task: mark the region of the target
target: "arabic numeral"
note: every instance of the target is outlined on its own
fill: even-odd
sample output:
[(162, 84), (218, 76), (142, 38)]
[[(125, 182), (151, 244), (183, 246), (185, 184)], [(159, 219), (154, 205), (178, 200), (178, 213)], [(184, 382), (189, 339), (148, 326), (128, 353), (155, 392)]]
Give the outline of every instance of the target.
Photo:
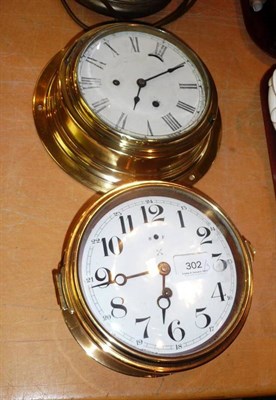
[(185, 332), (184, 329), (179, 326), (180, 325), (180, 321), (179, 320), (175, 320), (171, 322), (168, 327), (168, 334), (171, 339), (177, 342), (179, 342), (183, 340), (185, 336)]
[(102, 238), (101, 240), (103, 248), (104, 256), (108, 256), (112, 253), (114, 255), (120, 255), (122, 252), (123, 248), (123, 244), (122, 240), (118, 237), (116, 236), (112, 236), (108, 241), (106, 238)]
[[(98, 268), (95, 273), (95, 280), (102, 283), (100, 286), (103, 288), (109, 286), (110, 281), (112, 280), (111, 276), (111, 272), (108, 268), (104, 268), (100, 267), (102, 268)], [(99, 286), (99, 285), (98, 284), (95, 286)], [(94, 280), (91, 281), (94, 282)]]
[(180, 210), (177, 211), (177, 212), (179, 220), (180, 226), (181, 228), (185, 228), (185, 225), (182, 211)]
[(127, 314), (127, 309), (124, 305), (124, 299), (121, 297), (116, 297), (112, 299), (110, 303), (112, 308), (111, 315), (115, 318), (124, 318)]
[(143, 337), (144, 339), (149, 338), (148, 330), (148, 326), (151, 318), (149, 315), (149, 317), (143, 318), (137, 318), (135, 321), (136, 324), (139, 323), (147, 322), (145, 324), (145, 328), (143, 333)]
[(133, 228), (133, 223), (131, 215), (127, 215), (125, 219), (123, 216), (121, 216), (119, 217), (122, 233), (125, 234), (128, 232), (129, 232), (133, 231), (134, 227)]
[(211, 230), (209, 228), (205, 227), (199, 227), (196, 232), (198, 236), (202, 238), (200, 245), (207, 244), (211, 244), (212, 242), (212, 240), (210, 239), (207, 240), (211, 234)]
[(225, 301), (226, 294), (224, 293), (221, 282), (218, 282), (216, 285), (211, 297), (211, 298), (215, 299), (218, 298), (222, 301)]
[(145, 206), (141, 206), (142, 216), (143, 214), (144, 223), (148, 223), (150, 218), (149, 219), (149, 215), (152, 216), (151, 221), (149, 222), (164, 221), (164, 217), (160, 216), (163, 214), (164, 210), (162, 206), (158, 205), (152, 205), (147, 208)]
[(228, 264), (227, 260), (221, 259), (222, 253), (213, 253), (212, 256), (213, 259), (215, 259), (213, 265), (214, 270), (218, 272), (222, 272), (227, 268)]
[(211, 322), (211, 317), (207, 314), (202, 312), (206, 310), (206, 306), (205, 308), (200, 308), (196, 309), (195, 314), (197, 320), (195, 323), (198, 328), (203, 329), (209, 326)]

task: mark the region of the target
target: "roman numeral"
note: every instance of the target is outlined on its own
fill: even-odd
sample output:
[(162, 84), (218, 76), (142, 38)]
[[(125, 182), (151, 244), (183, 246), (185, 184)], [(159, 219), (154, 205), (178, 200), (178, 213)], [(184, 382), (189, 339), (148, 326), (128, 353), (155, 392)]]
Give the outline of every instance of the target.
[(151, 136), (153, 136), (153, 132), (149, 121), (147, 119), (147, 134)]
[(182, 89), (197, 89), (197, 87), (198, 87), (196, 83), (179, 83), (179, 88)]
[(119, 56), (119, 53), (112, 47), (108, 41), (104, 41), (104, 45), (106, 45), (112, 52), (113, 56)]
[(93, 103), (92, 104), (93, 107), (97, 113), (99, 113), (110, 105), (110, 102), (108, 98), (104, 98), (100, 100)]
[(91, 57), (87, 57), (86, 60), (88, 62), (103, 70), (104, 68), (107, 64), (103, 62)]
[(84, 77), (82, 75), (81, 80), (81, 88), (84, 90), (98, 88), (101, 86), (101, 82), (102, 83), (100, 78)]
[(188, 112), (193, 113), (195, 112), (195, 107), (192, 106), (188, 104), (181, 101), (178, 101), (176, 106), (179, 108), (180, 108)]
[(129, 37), (131, 44), (132, 48), (135, 53), (140, 52), (138, 37)]
[(157, 42), (156, 44), (156, 48), (155, 49), (154, 54), (159, 57), (163, 60), (163, 57), (167, 48), (164, 44), (161, 44)]
[(171, 113), (169, 113), (164, 116), (162, 116), (162, 118), (166, 124), (170, 127), (172, 131), (174, 131), (181, 128), (181, 125)]
[(117, 122), (116, 127), (118, 129), (125, 129), (126, 122), (127, 118), (127, 114), (126, 114), (123, 112), (122, 112)]

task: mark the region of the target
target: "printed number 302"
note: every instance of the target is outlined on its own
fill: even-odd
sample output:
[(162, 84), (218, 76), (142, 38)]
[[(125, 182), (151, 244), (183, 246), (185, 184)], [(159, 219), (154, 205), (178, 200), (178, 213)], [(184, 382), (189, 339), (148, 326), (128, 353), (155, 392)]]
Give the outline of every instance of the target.
[(198, 269), (202, 268), (202, 264), (201, 261), (194, 261), (190, 262), (186, 262), (186, 270), (197, 269)]

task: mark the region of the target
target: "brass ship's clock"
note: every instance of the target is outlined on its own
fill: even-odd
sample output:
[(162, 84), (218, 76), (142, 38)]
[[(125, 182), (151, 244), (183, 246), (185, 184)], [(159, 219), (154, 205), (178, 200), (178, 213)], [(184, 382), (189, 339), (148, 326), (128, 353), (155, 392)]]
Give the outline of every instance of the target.
[(95, 190), (105, 192), (123, 183), (139, 180), (154, 179), (179, 182), (189, 185), (193, 184), (205, 174), (216, 156), (220, 139), (220, 118), (216, 89), (212, 78), (206, 67), (197, 55), (185, 44), (175, 36), (163, 30), (139, 23), (111, 23), (94, 28), (77, 39), (54, 57), (43, 71), (37, 83), (33, 101), (34, 117), (38, 133), (49, 153), (60, 166), (73, 177)]
[(78, 213), (70, 228), (65, 241), (62, 260), (56, 276), (61, 308), (66, 322), (72, 334), (89, 356), (106, 366), (122, 373), (138, 376), (160, 376), (196, 367), (211, 360), (228, 347), (238, 334), (244, 323), (250, 307), (252, 291), (252, 271), (253, 251), (249, 243), (240, 233), (219, 206), (200, 192), (174, 183), (154, 181), (145, 181), (121, 186), (104, 195), (96, 202), (92, 200)]

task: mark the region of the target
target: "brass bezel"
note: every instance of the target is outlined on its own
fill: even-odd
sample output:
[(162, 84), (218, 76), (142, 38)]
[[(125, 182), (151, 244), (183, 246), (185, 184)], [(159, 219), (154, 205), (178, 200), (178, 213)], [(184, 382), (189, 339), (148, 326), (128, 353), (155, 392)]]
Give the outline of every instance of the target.
[[(112, 23), (94, 28), (78, 38), (55, 56), (45, 68), (37, 82), (33, 99), (33, 114), (38, 133), (46, 149), (56, 162), (68, 173), (76, 179), (91, 188), (105, 192), (123, 183), (137, 180), (156, 179), (175, 181), (189, 185), (193, 184), (201, 178), (210, 167), (216, 155), (220, 142), (220, 134), (221, 122), (215, 85), (208, 69), (192, 49), (172, 34), (161, 29), (140, 23)], [(97, 115), (90, 110), (83, 99), (79, 90), (76, 77), (79, 58), (82, 52), (92, 40), (119, 30), (138, 30), (152, 33), (171, 42), (185, 52), (193, 62), (202, 76), (206, 94), (206, 107), (198, 122), (180, 135), (175, 137), (151, 139), (140, 139), (124, 134), (112, 129), (100, 120)]]
[[(92, 198), (77, 214), (68, 232), (64, 245), (62, 261), (57, 276), (60, 300), (65, 320), (72, 334), (86, 352), (90, 356), (102, 364), (119, 372), (137, 376), (160, 376), (196, 367), (211, 360), (227, 348), (237, 336), (245, 321), (250, 307), (253, 287), (252, 278), (252, 265), (254, 253), (248, 241), (242, 237), (234, 225), (221, 208), (212, 200), (195, 189), (181, 186), (177, 184), (158, 181), (146, 181), (127, 184), (109, 192), (96, 201)], [(135, 197), (137, 193), (151, 193), (155, 190), (182, 198), (208, 215), (211, 220), (217, 224), (225, 236), (235, 258), (238, 284), (236, 298), (233, 308), (227, 320), (215, 336), (193, 351), (186, 352), (175, 357), (165, 357), (153, 356), (134, 350), (123, 344), (105, 331), (93, 316), (87, 306), (83, 296), (78, 276), (78, 258), (82, 240), (88, 225), (93, 219), (97, 219), (102, 212), (108, 207), (112, 207), (124, 200)]]

